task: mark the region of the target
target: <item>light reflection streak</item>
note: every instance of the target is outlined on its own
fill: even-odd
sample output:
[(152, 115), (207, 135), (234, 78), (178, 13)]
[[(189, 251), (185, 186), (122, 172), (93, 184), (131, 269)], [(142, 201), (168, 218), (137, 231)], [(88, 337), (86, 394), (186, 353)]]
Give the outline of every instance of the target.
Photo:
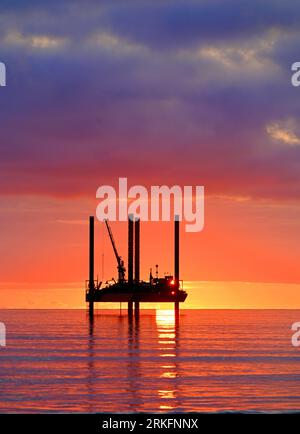
[[(159, 355), (162, 360), (160, 367), (162, 372), (161, 372), (160, 376), (165, 382), (166, 387), (162, 388), (157, 391), (159, 398), (168, 402), (162, 402), (160, 406), (160, 410), (170, 411), (178, 406), (177, 399), (178, 401), (178, 379), (179, 379), (177, 362), (178, 350), (178, 345), (177, 347), (179, 326), (174, 310), (156, 310), (156, 323), (158, 335)], [(165, 359), (174, 359), (174, 362), (165, 363)]]

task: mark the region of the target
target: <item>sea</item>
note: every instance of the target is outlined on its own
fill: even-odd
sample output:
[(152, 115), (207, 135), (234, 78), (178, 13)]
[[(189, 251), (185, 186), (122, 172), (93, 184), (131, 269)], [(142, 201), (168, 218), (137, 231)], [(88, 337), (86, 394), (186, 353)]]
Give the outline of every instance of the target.
[(116, 310), (96, 311), (92, 321), (85, 310), (32, 310), (8, 310), (0, 310), (0, 321), (6, 326), (6, 346), (0, 346), (0, 413), (87, 413), (112, 412), (119, 413), (150, 412), (171, 413), (194, 412), (274, 412), (294, 412), (300, 410), (300, 348), (292, 345), (292, 324), (300, 320), (300, 310), (230, 310), (182, 309), (178, 318), (172, 309), (141, 310), (139, 317), (128, 318), (126, 310)]

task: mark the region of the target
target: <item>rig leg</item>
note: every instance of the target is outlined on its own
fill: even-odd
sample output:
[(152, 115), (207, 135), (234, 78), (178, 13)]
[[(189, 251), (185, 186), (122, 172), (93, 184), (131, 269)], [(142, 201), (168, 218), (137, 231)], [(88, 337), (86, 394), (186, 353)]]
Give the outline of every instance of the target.
[(94, 314), (94, 303), (95, 302), (91, 301), (89, 303), (89, 317), (92, 318), (93, 318)]
[(140, 306), (139, 302), (135, 302), (135, 316), (137, 317), (139, 316)]
[(133, 313), (133, 302), (128, 302), (128, 316), (131, 317), (132, 317)]
[(179, 311), (180, 313), (179, 303), (177, 300), (174, 304), (175, 314), (175, 318), (179, 318)]

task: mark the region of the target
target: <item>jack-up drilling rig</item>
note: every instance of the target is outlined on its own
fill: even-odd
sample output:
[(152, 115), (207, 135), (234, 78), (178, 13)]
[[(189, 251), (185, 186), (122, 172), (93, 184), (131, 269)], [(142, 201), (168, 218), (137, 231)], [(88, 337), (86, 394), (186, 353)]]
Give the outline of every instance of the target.
[(179, 312), (179, 303), (185, 301), (187, 294), (183, 289), (183, 283), (179, 278), (179, 219), (175, 217), (174, 226), (174, 276), (170, 275), (159, 277), (157, 272), (154, 279), (150, 270), (150, 277), (148, 282), (140, 280), (140, 220), (129, 216), (128, 221), (128, 276), (126, 281), (125, 275), (126, 270), (122, 259), (118, 252), (111, 228), (107, 219), (105, 223), (117, 262), (118, 276), (118, 281), (107, 282), (105, 287), (101, 287), (102, 283), (94, 280), (94, 217), (90, 217), (90, 234), (89, 279), (86, 284), (86, 300), (89, 304), (89, 309), (90, 315), (93, 315), (94, 302), (128, 302), (128, 314), (132, 314), (134, 302), (135, 306), (135, 312), (138, 313), (139, 309), (139, 302), (145, 302), (149, 303), (173, 302), (175, 307), (175, 311)]

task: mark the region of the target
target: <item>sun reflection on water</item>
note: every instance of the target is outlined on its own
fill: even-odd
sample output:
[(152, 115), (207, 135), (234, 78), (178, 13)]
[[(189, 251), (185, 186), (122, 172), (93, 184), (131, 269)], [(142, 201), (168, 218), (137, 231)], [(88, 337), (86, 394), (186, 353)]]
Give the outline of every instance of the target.
[(175, 310), (167, 310), (160, 309), (156, 310), (156, 323), (158, 328), (161, 327), (166, 327), (170, 329), (171, 328), (174, 332), (175, 320)]
[(158, 394), (159, 398), (164, 400), (164, 403), (160, 405), (160, 410), (172, 410), (175, 406), (174, 400), (177, 396), (175, 387), (174, 386), (174, 380), (178, 375), (176, 361), (172, 362), (166, 364), (165, 359), (168, 358), (176, 358), (176, 319), (174, 310), (156, 310), (156, 323), (158, 335), (159, 355), (162, 358), (161, 371), (160, 377), (166, 380), (166, 388), (158, 390)]

